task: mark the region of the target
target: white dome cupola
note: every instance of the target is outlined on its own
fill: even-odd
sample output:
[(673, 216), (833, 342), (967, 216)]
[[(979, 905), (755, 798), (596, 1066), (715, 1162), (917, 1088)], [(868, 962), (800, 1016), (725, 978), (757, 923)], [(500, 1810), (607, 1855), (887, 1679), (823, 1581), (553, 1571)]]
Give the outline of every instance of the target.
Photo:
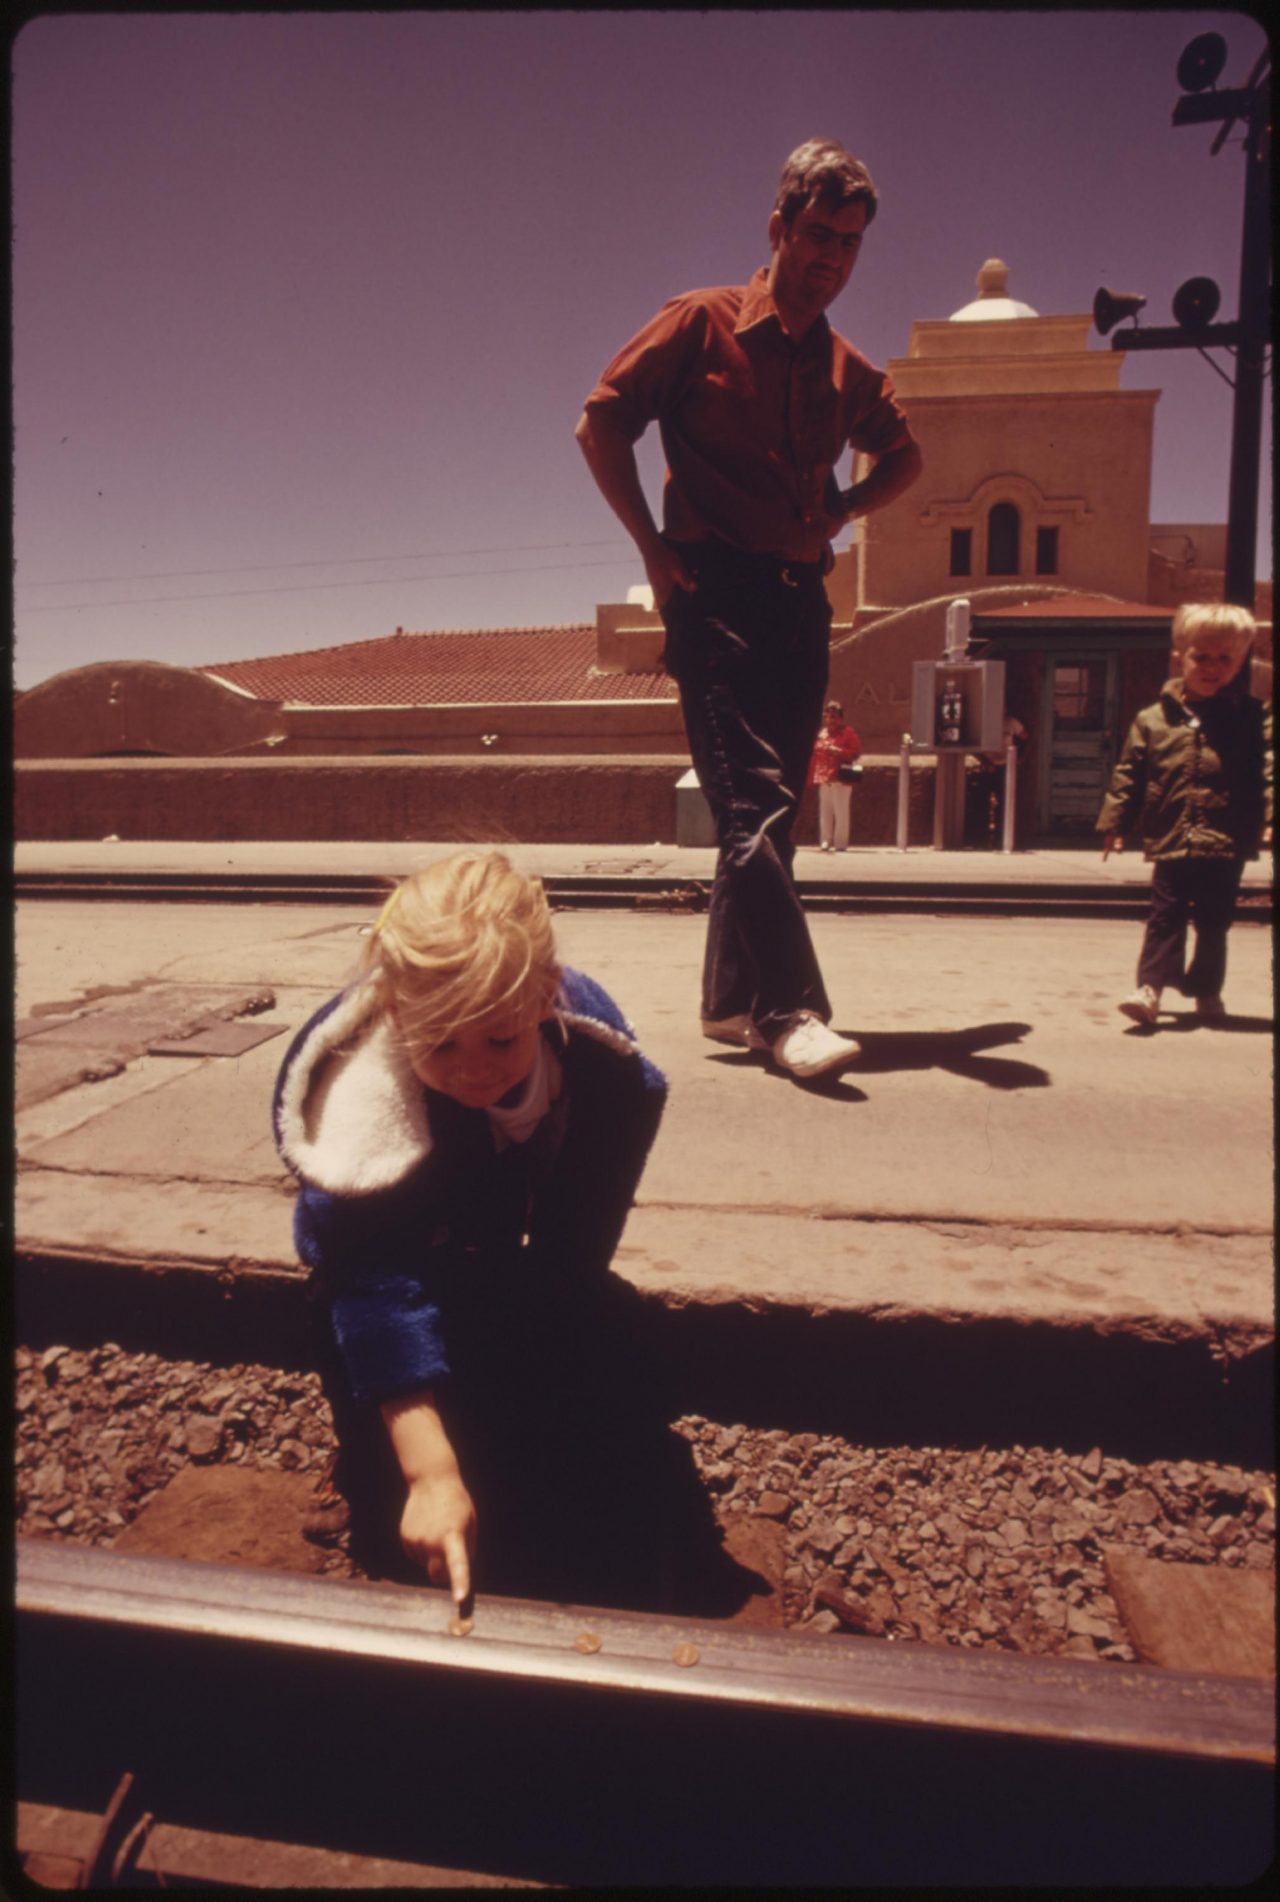
[(1028, 305), (1008, 296), (1009, 267), (1000, 259), (989, 259), (982, 266), (976, 277), (977, 299), (953, 313), (949, 322), (984, 322), (1038, 317), (1039, 313)]

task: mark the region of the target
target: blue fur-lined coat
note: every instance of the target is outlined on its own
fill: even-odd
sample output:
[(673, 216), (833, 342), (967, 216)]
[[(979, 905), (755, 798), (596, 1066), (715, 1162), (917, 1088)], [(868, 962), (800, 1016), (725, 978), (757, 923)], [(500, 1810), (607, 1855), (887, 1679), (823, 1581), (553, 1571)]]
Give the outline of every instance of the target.
[(324, 1299), (355, 1400), (374, 1402), (431, 1386), (450, 1375), (450, 1295), (497, 1263), (564, 1293), (604, 1282), (665, 1105), (666, 1080), (640, 1051), (618, 1006), (592, 978), (565, 968), (553, 1017), (543, 1028), (563, 1070), (562, 1094), (533, 1137), (499, 1152), (485, 1111), (468, 1109), (421, 1084), (371, 985), (359, 982), (325, 1004), (296, 1035), (284, 1059), (273, 1096), (273, 1124), (280, 1155), (301, 1183), (294, 1215), (295, 1245)]

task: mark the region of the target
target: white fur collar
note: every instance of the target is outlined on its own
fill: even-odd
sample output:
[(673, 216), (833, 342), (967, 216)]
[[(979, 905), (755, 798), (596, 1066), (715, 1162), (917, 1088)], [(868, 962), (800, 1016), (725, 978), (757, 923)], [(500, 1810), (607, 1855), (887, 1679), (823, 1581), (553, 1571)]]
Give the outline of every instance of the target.
[(422, 1086), (412, 1069), (405, 1046), (392, 1029), (374, 984), (366, 982), (355, 986), (314, 1029), (293, 1060), (282, 1092), (280, 1110), (281, 1153), (287, 1164), (306, 1180), (334, 1194), (364, 1194), (387, 1188), (400, 1181), (430, 1153), (431, 1141)]
[[(405, 1046), (390, 1025), (375, 982), (366, 980), (354, 986), (312, 1030), (292, 1060), (281, 1091), (278, 1117), (282, 1158), (295, 1173), (318, 1188), (340, 1195), (370, 1194), (396, 1185), (430, 1154), (432, 1144), (423, 1087), (412, 1068)], [(636, 1054), (635, 1038), (596, 1017), (563, 1008), (555, 1013), (565, 1035), (571, 1027), (625, 1056)]]

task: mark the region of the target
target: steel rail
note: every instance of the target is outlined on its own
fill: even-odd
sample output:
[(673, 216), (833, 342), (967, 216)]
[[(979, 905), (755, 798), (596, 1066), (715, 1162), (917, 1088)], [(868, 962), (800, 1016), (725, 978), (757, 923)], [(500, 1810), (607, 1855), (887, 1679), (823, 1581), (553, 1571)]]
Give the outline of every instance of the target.
[(1108, 1884), (1245, 1882), (1268, 1863), (1272, 1845), (1274, 1726), (1271, 1684), (798, 1633), (570, 1606), (481, 1598), (470, 1635), (452, 1635), (447, 1596), (427, 1589), (335, 1581), (27, 1541), (17, 1548), (17, 1798), (66, 1811), (99, 1812), (128, 1776), (138, 1809), (156, 1825), (326, 1850), (339, 1859), (369, 1857), (555, 1884)]
[(448, 1594), (414, 1587), (364, 1584), (184, 1560), (155, 1559), (32, 1540), (18, 1540), (16, 1611), (395, 1662), (410, 1669), (484, 1674), (830, 1715), (847, 1719), (937, 1726), (1139, 1751), (1275, 1764), (1275, 1709), (1269, 1684), (1136, 1665), (1114, 1668), (1049, 1657), (1026, 1658), (940, 1647), (851, 1641), (696, 1620), (495, 1598), (482, 1601), (467, 1638), (452, 1635)]

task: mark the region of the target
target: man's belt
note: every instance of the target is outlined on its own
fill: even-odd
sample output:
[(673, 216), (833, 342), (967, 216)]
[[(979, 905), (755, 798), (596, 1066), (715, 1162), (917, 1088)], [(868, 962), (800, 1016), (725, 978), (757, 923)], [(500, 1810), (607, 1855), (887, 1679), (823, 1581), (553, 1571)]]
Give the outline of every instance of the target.
[(673, 542), (669, 544), (684, 561), (695, 568), (701, 564), (726, 568), (779, 580), (786, 586), (797, 587), (805, 579), (812, 577), (821, 580), (825, 569), (822, 560), (805, 561), (775, 554), (746, 551), (713, 537), (695, 542)]

